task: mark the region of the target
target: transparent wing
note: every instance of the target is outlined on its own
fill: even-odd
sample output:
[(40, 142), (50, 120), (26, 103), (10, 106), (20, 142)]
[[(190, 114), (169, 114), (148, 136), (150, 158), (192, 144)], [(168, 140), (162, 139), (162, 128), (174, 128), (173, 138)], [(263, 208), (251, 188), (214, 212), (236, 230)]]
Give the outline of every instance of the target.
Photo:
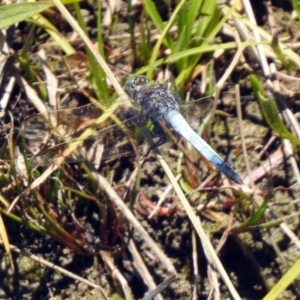
[(212, 105), (213, 101), (213, 97), (206, 97), (197, 100), (193, 100), (186, 102), (180, 104), (180, 111), (187, 119), (198, 118), (204, 115)]
[(174, 76), (170, 74), (169, 78), (162, 83), (172, 92), (175, 97), (175, 98), (180, 105), (181, 108), (180, 111), (186, 118), (190, 119), (194, 118), (198, 118), (205, 114), (212, 105), (213, 101), (213, 97), (210, 96), (202, 98), (197, 100), (193, 100), (186, 102), (182, 101), (178, 94), (178, 90)]
[[(37, 162), (43, 165), (47, 165), (52, 162), (53, 158), (62, 153), (68, 146), (71, 142), (80, 140), (80, 136), (87, 128), (96, 126), (95, 122), (103, 112), (96, 104), (90, 104), (77, 108), (52, 111), (45, 114), (39, 114), (24, 121), (20, 133), (19, 145), (23, 143), (27, 156), (38, 156), (40, 160), (32, 159), (33, 163)], [(111, 118), (106, 120), (95, 128), (95, 131), (86, 139), (82, 140), (82, 148), (89, 150), (100, 144), (105, 144), (105, 156), (127, 155), (134, 151), (132, 141), (134, 133), (131, 129), (136, 125), (144, 123), (149, 120), (149, 116), (145, 113), (138, 113), (137, 108), (121, 105), (117, 110), (115, 106), (107, 111), (114, 110), (115, 114), (122, 122), (117, 125)]]
[(181, 98), (180, 99), (178, 88), (176, 84), (176, 82), (174, 76), (171, 74), (170, 74), (168, 79), (165, 80), (163, 84), (165, 87), (171, 91), (173, 95), (176, 100), (180, 105), (180, 106), (184, 106), (185, 105)]
[(170, 74), (168, 79), (165, 80), (163, 84), (170, 90), (174, 93), (178, 94), (179, 93), (178, 90), (174, 76), (171, 74)]

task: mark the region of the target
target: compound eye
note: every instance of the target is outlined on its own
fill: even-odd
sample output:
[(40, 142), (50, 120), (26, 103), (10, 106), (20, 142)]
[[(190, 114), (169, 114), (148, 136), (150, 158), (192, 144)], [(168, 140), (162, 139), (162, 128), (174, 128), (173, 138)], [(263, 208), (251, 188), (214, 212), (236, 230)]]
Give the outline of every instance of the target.
[(145, 85), (149, 83), (149, 81), (147, 77), (143, 75), (139, 75), (141, 76), (134, 77), (128, 80), (125, 85), (125, 91), (130, 98), (134, 99), (137, 92)]
[(141, 76), (137, 76), (134, 81), (134, 83), (136, 87), (137, 90), (138, 88), (138, 90), (143, 86), (149, 83), (149, 81), (147, 77), (143, 75), (139, 75)]
[(135, 92), (136, 92), (135, 87), (135, 78), (132, 78), (128, 80), (125, 85), (124, 89), (126, 93), (130, 98), (134, 98)]

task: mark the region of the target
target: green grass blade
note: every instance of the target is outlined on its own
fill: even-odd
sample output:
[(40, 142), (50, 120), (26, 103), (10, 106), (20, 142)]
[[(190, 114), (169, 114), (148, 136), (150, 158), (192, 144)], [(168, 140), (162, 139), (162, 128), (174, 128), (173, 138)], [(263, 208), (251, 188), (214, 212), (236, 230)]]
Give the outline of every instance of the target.
[(183, 6), (185, 4), (186, 0), (181, 0), (180, 4), (177, 6), (169, 21), (165, 26), (165, 27), (152, 52), (152, 55), (149, 64), (149, 68), (147, 72), (147, 77), (150, 78), (151, 78), (151, 76), (155, 67), (155, 62), (158, 55), (158, 52), (164, 39), (165, 39), (168, 33), (170, 28), (174, 22), (180, 10)]
[[(161, 18), (160, 14), (159, 14), (155, 5), (152, 0), (146, 0), (142, 2), (145, 5), (145, 9), (148, 15), (149, 15), (158, 31), (158, 32), (162, 33), (164, 30), (164, 26), (165, 26), (163, 21)], [(172, 50), (174, 46), (174, 43), (169, 34), (166, 34), (164, 42), (166, 43), (166, 46)]]
[(285, 291), (288, 286), (296, 279), (300, 276), (300, 259), (298, 259), (294, 264), (287, 272), (272, 289), (263, 299), (263, 300), (267, 300), (280, 299), (280, 294)]
[[(167, 63), (173, 63), (181, 59), (181, 58), (200, 53), (206, 53), (214, 51), (220, 49), (228, 50), (237, 48), (237, 44), (234, 42), (228, 42), (230, 43), (219, 44), (209, 45), (205, 45), (198, 47), (181, 51), (170, 55), (168, 57), (161, 59), (155, 61), (155, 67), (157, 67), (163, 65)], [(245, 47), (252, 46), (254, 46), (258, 44), (269, 44), (269, 42), (251, 42), (247, 41), (242, 43)], [(146, 66), (142, 68), (141, 68), (134, 74), (132, 75), (136, 76), (139, 75), (144, 74), (148, 71), (149, 67), (150, 66)], [(176, 82), (177, 84), (177, 79)]]
[[(25, 20), (36, 15), (54, 5), (52, 1), (44, 1), (42, 2), (34, 2), (18, 3), (5, 5), (0, 7), (0, 30), (13, 25), (14, 24)], [(75, 2), (79, 2), (78, 0), (74, 0), (70, 1), (71, 0), (67, 1), (62, 1), (63, 4), (73, 3)]]
[(261, 221), (264, 216), (264, 214), (268, 206), (270, 199), (271, 198), (266, 198), (263, 202), (261, 206), (251, 214), (251, 216), (239, 227), (248, 227), (254, 225), (255, 225), (260, 221)]
[(26, 3), (10, 4), (3, 6), (0, 7), (0, 29), (3, 29), (12, 25), (18, 22), (20, 22), (29, 18), (39, 13), (52, 6), (54, 6), (53, 5), (52, 1), (44, 1), (46, 2), (38, 3)]
[[(209, 17), (207, 17), (206, 35), (207, 36), (200, 36), (203, 40), (200, 47), (196, 48), (207, 47), (209, 43), (213, 40), (224, 24), (228, 19), (230, 16), (231, 11), (226, 14), (220, 21), (219, 18), (219, 11), (215, 9), (214, 14), (207, 12), (208, 15), (212, 15)], [(187, 67), (182, 70), (178, 71), (179, 75), (176, 80), (177, 86), (181, 87), (190, 75), (193, 70), (200, 59), (202, 54), (198, 53), (198, 55), (192, 56), (189, 58)], [(198, 32), (200, 32), (205, 29), (198, 29)], [(214, 46), (219, 46), (217, 45), (211, 45)], [(207, 29), (210, 28), (210, 31)]]
[(284, 67), (289, 71), (296, 70), (295, 66), (286, 58), (280, 47), (278, 39), (274, 38), (272, 40), (271, 47), (272, 47), (274, 52), (276, 56), (281, 62)]
[[(87, 54), (93, 83), (94, 85), (94, 90), (99, 100), (107, 99), (109, 95), (108, 88), (106, 82), (106, 76), (102, 68), (99, 67), (94, 56), (87, 46), (85, 44), (85, 50)], [(102, 35), (101, 26), (102, 19), (101, 18), (101, 7), (99, 4), (98, 9), (97, 20), (98, 36), (97, 35), (98, 41), (98, 50), (101, 56), (105, 58), (103, 46), (103, 42), (101, 38), (98, 38)], [(80, 6), (75, 2), (74, 7), (77, 21), (82, 29), (83, 29), (86, 35), (88, 34), (88, 30), (85, 23), (82, 15)]]
[[(178, 40), (180, 40), (181, 48), (177, 49), (177, 51), (187, 49), (191, 44), (191, 42), (196, 35), (193, 34), (195, 24), (200, 15), (202, 11), (201, 9), (205, 1), (192, 0), (194, 1), (188, 1), (181, 10), (178, 16)], [(181, 72), (181, 70), (185, 69), (188, 63), (188, 58), (184, 58), (176, 63), (177, 71)], [(199, 41), (199, 39), (196, 40)]]
[(75, 51), (68, 41), (59, 31), (59, 30), (43, 16), (39, 14), (32, 16), (32, 20), (46, 31), (59, 46), (64, 52), (67, 55), (73, 54)]
[(192, 0), (194, 1), (190, 1), (186, 4), (190, 7), (186, 8), (189, 10), (186, 16), (186, 46), (188, 46), (188, 45), (192, 39), (192, 35), (194, 26), (197, 19), (202, 12), (206, 2), (215, 2), (213, 1), (205, 1)]
[(220, 18), (220, 12), (217, 5), (217, 0), (212, 0), (214, 1), (204, 1), (202, 8), (201, 6), (201, 11), (203, 14), (203, 16), (201, 16), (201, 20), (198, 25), (197, 27), (194, 35), (197, 37), (201, 37), (203, 38), (209, 36), (211, 32), (212, 32), (219, 22)]
[(259, 102), (261, 110), (266, 120), (271, 128), (281, 136), (281, 138), (285, 138), (289, 140), (299, 146), (300, 146), (300, 140), (291, 133), (288, 130), (279, 116), (279, 112), (274, 97), (267, 97), (265, 92), (257, 77), (251, 74), (250, 79), (254, 93)]
[(299, 0), (292, 0), (292, 5), (297, 14), (298, 18), (299, 20), (300, 18), (300, 5)]
[[(94, 59), (95, 63), (96, 68), (93, 68), (93, 74), (97, 79), (97, 81), (98, 85), (97, 85), (101, 92), (101, 93), (102, 94), (97, 96), (100, 97), (107, 99), (109, 95), (109, 90), (107, 85), (106, 76), (106, 75), (103, 69), (99, 67), (94, 58), (93, 56), (93, 61)], [(97, 25), (97, 38), (98, 50), (100, 54), (103, 58), (105, 58), (105, 54), (103, 37), (102, 24), (102, 9), (101, 2), (98, 3)]]

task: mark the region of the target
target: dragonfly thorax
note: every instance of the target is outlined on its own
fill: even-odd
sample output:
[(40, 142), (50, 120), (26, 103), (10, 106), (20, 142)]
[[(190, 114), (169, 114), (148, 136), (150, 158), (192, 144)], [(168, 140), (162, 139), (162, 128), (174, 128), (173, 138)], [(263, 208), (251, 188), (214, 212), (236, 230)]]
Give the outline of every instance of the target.
[(168, 111), (173, 110), (179, 110), (179, 106), (178, 102), (179, 96), (176, 92), (169, 89), (166, 85), (157, 83), (155, 84), (150, 83), (146, 76), (139, 76), (131, 79), (125, 84), (125, 90), (129, 97), (140, 106), (143, 113), (149, 113), (149, 117), (154, 120), (162, 118)]

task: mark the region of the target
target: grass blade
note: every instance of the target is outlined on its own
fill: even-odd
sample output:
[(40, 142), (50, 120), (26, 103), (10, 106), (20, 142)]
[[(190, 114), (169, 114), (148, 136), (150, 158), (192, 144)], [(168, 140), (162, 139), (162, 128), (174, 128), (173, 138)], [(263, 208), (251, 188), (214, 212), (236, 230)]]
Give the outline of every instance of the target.
[(283, 122), (279, 116), (279, 112), (274, 97), (267, 97), (265, 92), (257, 77), (251, 74), (250, 79), (255, 95), (259, 102), (261, 110), (266, 120), (271, 128), (281, 136), (281, 138), (285, 138), (289, 140), (299, 146), (300, 146), (300, 140), (291, 133), (288, 130)]

